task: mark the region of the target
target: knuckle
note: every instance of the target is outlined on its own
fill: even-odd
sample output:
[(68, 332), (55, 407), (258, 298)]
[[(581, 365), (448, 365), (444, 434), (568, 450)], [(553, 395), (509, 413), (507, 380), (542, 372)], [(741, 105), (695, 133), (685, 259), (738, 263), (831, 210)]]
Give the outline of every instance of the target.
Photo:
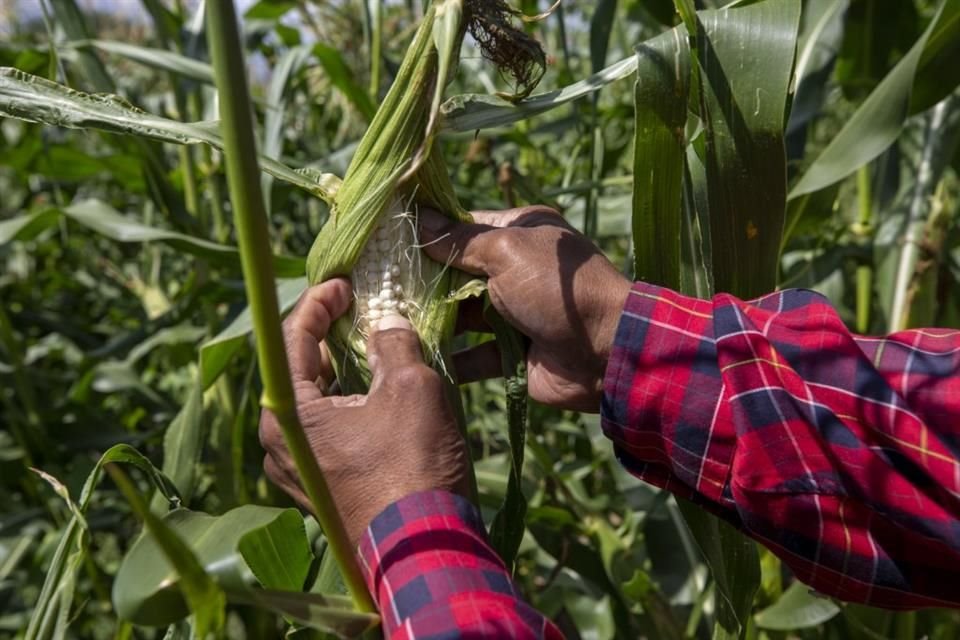
[(520, 241), (515, 230), (503, 230), (494, 234), (490, 241), (490, 247), (496, 256), (507, 256), (514, 255), (519, 250)]
[(545, 205), (527, 205), (518, 209), (518, 212), (522, 215), (541, 215), (562, 217), (558, 210)]
[(404, 365), (392, 371), (388, 376), (388, 380), (396, 389), (411, 390), (427, 390), (436, 384), (439, 380), (439, 376), (430, 368), (424, 364), (417, 363)]

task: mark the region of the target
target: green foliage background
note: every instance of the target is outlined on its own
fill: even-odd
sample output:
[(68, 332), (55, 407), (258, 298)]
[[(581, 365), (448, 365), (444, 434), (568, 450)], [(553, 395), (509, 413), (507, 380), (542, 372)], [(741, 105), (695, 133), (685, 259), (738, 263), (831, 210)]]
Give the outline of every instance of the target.
[[(118, 442), (137, 448), (171, 479), (186, 507), (218, 515), (242, 505), (292, 506), (264, 479), (256, 431), (259, 388), (220, 154), (204, 145), (180, 146), (116, 134), (48, 127), (0, 118), (0, 593), (0, 637), (191, 637), (189, 624), (156, 630), (118, 621), (110, 593), (122, 559), (139, 535), (140, 523), (110, 480), (80, 490), (100, 456)], [(755, 226), (776, 268), (758, 271), (756, 259), (715, 233), (721, 204), (697, 202), (695, 174), (645, 191), (633, 182), (654, 161), (696, 163), (702, 132), (683, 99), (669, 111), (694, 143), (671, 149), (669, 138), (637, 138), (650, 107), (667, 94), (634, 51), (682, 22), (670, 0), (566, 1), (529, 29), (544, 45), (550, 61), (541, 92), (568, 86), (619, 61), (639, 60), (640, 76), (631, 73), (575, 100), (510, 115), (475, 133), (469, 107), (441, 142), (461, 202), (478, 210), (547, 202), (596, 240), (616, 264), (697, 295), (729, 289), (745, 294), (776, 287), (812, 287), (828, 295), (850, 326), (864, 333), (883, 333), (910, 326), (960, 327), (957, 206), (960, 64), (960, 2), (916, 0), (803, 0), (785, 123), (786, 185), (755, 179), (738, 187), (741, 222)], [(515, 574), (528, 599), (574, 639), (719, 637), (724, 601), (694, 537), (715, 524), (630, 476), (614, 458), (596, 417), (530, 406), (523, 484), (529, 506)], [(251, 68), (261, 153), (316, 179), (322, 171), (341, 175), (410, 39), (421, 9), (419, 2), (262, 0), (249, 7), (242, 22)], [(213, 120), (217, 114), (201, 14), (192, 3), (142, 0), (143, 22), (81, 10), (72, 0), (50, 0), (36, 21), (6, 13), (10, 36), (0, 43), (0, 63), (80, 90), (118, 94), (147, 112), (186, 122)], [(813, 597), (760, 549), (760, 583), (741, 625), (749, 638), (953, 638), (960, 634), (960, 616), (947, 610), (897, 614)], [(289, 307), (302, 289), (303, 258), (327, 216), (326, 204), (300, 187), (264, 173), (274, 252), (278, 255), (280, 300)], [(510, 459), (502, 382), (490, 381), (463, 388), (485, 515), (491, 518), (507, 491)], [(227, 608), (226, 637), (282, 637), (288, 625), (277, 613), (235, 602)], [(467, 42), (450, 95), (510, 90), (505, 79)], [(71, 572), (56, 595), (40, 593), (65, 533), (77, 539)], [(66, 597), (48, 636), (27, 628), (38, 603)], [(327, 576), (311, 556), (293, 589), (311, 588)], [(77, 527), (65, 495), (86, 506), (85, 527)], [(142, 460), (138, 488), (152, 492), (150, 464)], [(545, 11), (549, 3), (524, 0), (519, 7), (529, 16)], [(676, 5), (709, 11), (728, 3), (708, 1)], [(746, 69), (742, 82), (762, 84), (764, 70)], [(307, 521), (308, 537), (320, 557), (324, 546)], [(739, 1), (735, 5), (784, 5), (786, 0)], [(153, 509), (162, 513), (167, 500), (154, 496)], [(111, 450), (118, 459), (135, 460), (131, 452)], [(759, 167), (761, 156), (736, 159)]]

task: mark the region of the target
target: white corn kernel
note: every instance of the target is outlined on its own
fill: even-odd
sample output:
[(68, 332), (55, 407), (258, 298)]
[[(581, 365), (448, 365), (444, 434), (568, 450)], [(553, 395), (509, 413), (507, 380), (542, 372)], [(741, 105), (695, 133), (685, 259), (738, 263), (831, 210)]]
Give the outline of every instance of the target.
[(400, 275), (401, 271), (400, 267), (398, 264), (394, 264), (390, 266), (390, 272), (392, 276), (396, 277)]

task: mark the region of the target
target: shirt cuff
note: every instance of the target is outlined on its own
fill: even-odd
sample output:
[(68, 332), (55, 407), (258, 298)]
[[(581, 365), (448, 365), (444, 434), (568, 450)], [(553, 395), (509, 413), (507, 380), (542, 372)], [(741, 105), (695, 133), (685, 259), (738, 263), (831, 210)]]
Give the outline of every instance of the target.
[[(427, 608), (438, 603), (455, 602), (471, 593), (501, 594), (515, 601), (519, 596), (501, 560), (488, 544), (480, 513), (467, 499), (444, 491), (427, 491), (410, 495), (392, 504), (373, 519), (360, 540), (358, 554), (370, 590), (379, 605), (386, 637), (392, 637), (395, 632), (418, 613), (429, 614)], [(439, 613), (435, 624), (445, 627), (452, 623)], [(420, 615), (418, 625), (425, 624)]]
[(601, 414), (604, 433), (612, 440), (618, 457), (628, 470), (648, 482), (686, 496), (726, 505), (731, 500), (728, 485), (736, 438), (718, 363), (711, 302), (681, 295), (667, 289), (639, 282), (632, 287), (622, 313), (605, 375)]

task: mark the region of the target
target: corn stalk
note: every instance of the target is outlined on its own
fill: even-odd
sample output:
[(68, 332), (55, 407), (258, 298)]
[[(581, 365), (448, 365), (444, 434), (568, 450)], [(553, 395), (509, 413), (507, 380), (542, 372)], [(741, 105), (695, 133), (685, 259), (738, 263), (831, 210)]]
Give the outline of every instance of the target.
[(263, 200), (243, 54), (233, 1), (207, 2), (208, 31), (217, 87), (220, 94), (220, 111), (228, 182), (239, 246), (246, 290), (254, 325), (258, 360), (264, 387), (261, 405), (275, 414), (305, 490), (357, 608), (363, 611), (375, 611), (349, 540), (321, 470), (313, 454), (297, 414), (295, 397), (282, 336), (266, 213)]

